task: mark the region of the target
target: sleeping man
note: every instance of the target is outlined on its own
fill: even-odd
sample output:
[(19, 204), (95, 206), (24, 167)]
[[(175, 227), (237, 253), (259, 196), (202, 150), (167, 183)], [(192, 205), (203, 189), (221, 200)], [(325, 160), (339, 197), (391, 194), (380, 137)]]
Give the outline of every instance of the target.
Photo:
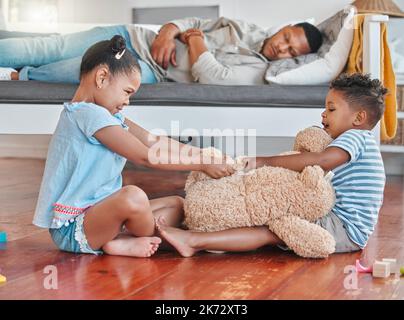
[(316, 52), (322, 44), (322, 35), (316, 27), (306, 22), (285, 26), (276, 31), (265, 29), (253, 24), (238, 20), (233, 20), (222, 17), (216, 20), (205, 20), (197, 18), (188, 18), (172, 21), (162, 26), (158, 34), (139, 25), (123, 25), (100, 27), (77, 33), (36, 37), (9, 38), (0, 40), (0, 80), (34, 80), (71, 83), (79, 83), (80, 65), (83, 53), (94, 43), (111, 38), (117, 34), (123, 36), (128, 45), (128, 50), (132, 51), (139, 60), (142, 71), (142, 83), (153, 83), (167, 81), (190, 83), (250, 85), (266, 83), (265, 73), (270, 63), (275, 60), (291, 58)]

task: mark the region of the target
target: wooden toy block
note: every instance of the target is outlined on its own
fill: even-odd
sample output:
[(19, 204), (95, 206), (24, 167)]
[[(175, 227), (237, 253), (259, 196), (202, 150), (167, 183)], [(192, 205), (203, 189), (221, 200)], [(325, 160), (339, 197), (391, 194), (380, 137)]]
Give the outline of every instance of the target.
[(7, 280), (8, 279), (4, 276), (0, 274), (0, 284), (5, 283)]
[(0, 231), (0, 243), (3, 242), (7, 242), (7, 236), (6, 232), (2, 231)]
[(373, 264), (373, 277), (380, 278), (385, 278), (389, 276), (390, 276), (390, 264), (389, 262), (377, 261)]
[(383, 258), (382, 262), (386, 262), (390, 263), (390, 272), (396, 274), (398, 270), (397, 269), (397, 260), (395, 259), (387, 258)]

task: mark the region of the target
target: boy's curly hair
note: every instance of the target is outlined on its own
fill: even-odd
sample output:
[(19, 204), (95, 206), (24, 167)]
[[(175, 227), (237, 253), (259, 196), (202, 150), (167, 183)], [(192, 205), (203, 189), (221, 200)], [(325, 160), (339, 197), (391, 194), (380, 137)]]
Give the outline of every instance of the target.
[(369, 120), (368, 123), (373, 128), (381, 118), (384, 112), (385, 106), (385, 96), (388, 91), (378, 79), (371, 79), (369, 74), (355, 73), (351, 75), (344, 73), (330, 83), (330, 89), (334, 89), (342, 92), (350, 107), (357, 108), (363, 108), (367, 112)]

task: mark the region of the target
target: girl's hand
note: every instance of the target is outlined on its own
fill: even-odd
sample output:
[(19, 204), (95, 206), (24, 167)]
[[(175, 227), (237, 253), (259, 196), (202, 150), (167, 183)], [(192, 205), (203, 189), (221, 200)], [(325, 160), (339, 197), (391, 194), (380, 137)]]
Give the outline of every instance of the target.
[(202, 171), (211, 177), (215, 179), (218, 179), (223, 177), (232, 175), (235, 171), (231, 165), (225, 163), (223, 164), (203, 164), (202, 167)]

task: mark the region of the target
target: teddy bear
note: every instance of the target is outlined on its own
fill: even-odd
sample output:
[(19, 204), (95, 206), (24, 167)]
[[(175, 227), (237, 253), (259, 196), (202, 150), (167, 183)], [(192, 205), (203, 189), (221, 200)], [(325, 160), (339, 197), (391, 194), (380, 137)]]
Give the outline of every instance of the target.
[[(265, 225), (281, 239), (292, 250), (299, 256), (309, 258), (324, 258), (335, 251), (335, 241), (332, 235), (326, 230), (313, 222), (329, 213), (335, 202), (335, 194), (329, 178), (325, 177), (325, 173), (320, 166), (308, 166), (301, 173), (278, 167), (267, 166), (244, 172), (246, 157), (239, 157), (234, 160), (230, 159), (236, 171), (233, 175), (219, 179), (213, 179), (201, 172), (191, 172), (187, 178), (185, 186), (186, 195), (184, 205), (185, 218), (184, 223), (188, 229), (205, 232), (216, 231), (239, 227), (261, 226)], [(294, 150), (282, 154), (287, 154), (299, 152), (320, 152), (332, 141), (331, 137), (322, 129), (318, 127), (311, 127), (299, 132), (295, 139)], [(222, 156), (219, 150), (212, 148), (203, 150), (213, 156)]]

